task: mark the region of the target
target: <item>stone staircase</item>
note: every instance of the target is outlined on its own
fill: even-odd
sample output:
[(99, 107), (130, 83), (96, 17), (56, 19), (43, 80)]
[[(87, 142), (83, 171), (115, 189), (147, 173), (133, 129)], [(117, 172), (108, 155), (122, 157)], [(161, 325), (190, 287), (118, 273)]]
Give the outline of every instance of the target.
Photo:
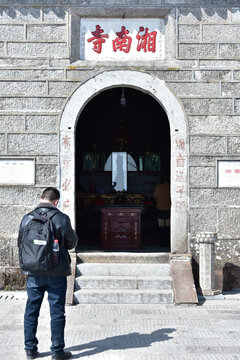
[(171, 274), (170, 268), (169, 253), (112, 253), (91, 252), (87, 253), (78, 253), (75, 283), (74, 303), (109, 303), (128, 304), (173, 303), (174, 299)]

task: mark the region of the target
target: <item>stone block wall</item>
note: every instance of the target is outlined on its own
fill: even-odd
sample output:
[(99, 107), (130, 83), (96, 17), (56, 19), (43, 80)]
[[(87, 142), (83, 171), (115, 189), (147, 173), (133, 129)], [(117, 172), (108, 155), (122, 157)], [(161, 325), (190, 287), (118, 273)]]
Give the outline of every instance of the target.
[[(153, 0), (146, 2), (139, 0), (89, 0), (85, 1), (73, 0), (15, 0), (10, 6), (8, 1), (0, 0), (0, 158), (35, 158), (36, 162), (35, 186), (0, 186), (0, 267), (18, 266), (16, 243), (18, 228), (22, 215), (36, 204), (42, 189), (48, 186), (62, 187), (59, 183), (59, 125), (64, 105), (74, 91), (84, 82), (105, 70), (124, 69), (147, 72), (164, 81), (168, 87), (180, 101), (186, 115), (189, 138), (189, 156), (188, 160), (189, 178), (188, 188), (189, 202), (188, 240), (190, 249), (197, 262), (198, 256), (198, 246), (195, 235), (199, 231), (212, 231), (218, 233), (218, 240), (216, 245), (218, 270), (232, 263), (236, 269), (240, 264), (240, 251), (239, 188), (218, 188), (217, 179), (217, 160), (240, 160), (240, 45), (239, 41), (240, 19), (240, 2), (236, 0), (225, 1), (221, 0)], [(153, 16), (155, 12), (166, 18), (166, 37), (174, 39), (166, 44), (166, 59), (145, 63), (88, 62), (77, 60), (78, 37), (76, 27), (81, 16), (101, 17), (116, 17), (123, 13), (132, 17)]]
[[(219, 288), (226, 282), (223, 278), (223, 272), (239, 274), (240, 254), (239, 188), (218, 188), (218, 177), (217, 160), (240, 160), (240, 141), (239, 82), (239, 47), (238, 32), (240, 21), (240, 3), (235, 2), (231, 8), (223, 7), (220, 2), (207, 1), (201, 6), (195, 7), (178, 2), (176, 12), (176, 29), (177, 33), (176, 56), (177, 61), (180, 65), (178, 69), (173, 69), (165, 71), (160, 70), (156, 72), (157, 76), (165, 81), (168, 86), (181, 101), (186, 115), (189, 134), (189, 239), (190, 250), (198, 264), (199, 246), (196, 240), (196, 234), (200, 231), (206, 231), (217, 232), (218, 236), (216, 247), (217, 284)], [(233, 283), (235, 287), (240, 287), (240, 276), (235, 275)], [(186, 60), (194, 62), (187, 64)], [(193, 2), (192, 5), (199, 5)]]
[[(239, 123), (240, 119), (239, 108), (239, 49), (238, 33), (240, 17), (240, 7), (223, 8), (219, 2), (219, 7), (210, 9), (205, 7), (193, 9), (186, 7), (179, 8), (178, 29), (178, 55), (180, 59), (189, 59), (198, 58), (196, 65), (192, 70), (192, 80), (170, 85), (176, 95), (181, 98), (187, 117), (189, 133), (189, 218), (190, 248), (196, 260), (198, 257), (199, 245), (196, 241), (196, 232), (201, 231), (208, 231), (217, 232), (218, 239), (216, 245), (217, 286), (231, 287), (230, 282), (232, 286), (239, 287), (240, 281), (238, 268), (240, 263), (240, 251), (239, 193), (239, 188), (218, 188), (218, 177), (217, 160), (239, 160), (240, 142)], [(223, 275), (232, 273), (237, 274), (233, 282), (233, 277)], [(228, 286), (225, 284), (228, 277)]]
[[(35, 186), (0, 186), (0, 267), (5, 268), (18, 267), (17, 237), (19, 224), (24, 213), (31, 210), (35, 206), (44, 187), (49, 186), (58, 186), (57, 176), (58, 168), (59, 116), (63, 108), (66, 98), (80, 82), (66, 81), (66, 71), (61, 62), (69, 64), (68, 17), (68, 9), (58, 6), (56, 8), (40, 6), (51, 4), (47, 2), (19, 1), (11, 3), (4, 1), (0, 1), (0, 90), (1, 94), (0, 103), (0, 158), (35, 158), (36, 163), (35, 174)], [(5, 285), (10, 282), (6, 280)]]

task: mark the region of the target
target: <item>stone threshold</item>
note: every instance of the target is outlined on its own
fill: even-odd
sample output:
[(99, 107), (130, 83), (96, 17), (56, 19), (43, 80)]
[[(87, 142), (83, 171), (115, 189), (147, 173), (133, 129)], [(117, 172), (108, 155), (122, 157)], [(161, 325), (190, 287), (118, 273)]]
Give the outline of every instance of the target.
[(147, 252), (140, 253), (132, 252), (101, 252), (95, 251), (97, 252), (77, 252), (77, 259), (78, 263), (84, 262), (97, 263), (169, 263), (170, 257), (170, 253), (164, 252), (149, 253)]

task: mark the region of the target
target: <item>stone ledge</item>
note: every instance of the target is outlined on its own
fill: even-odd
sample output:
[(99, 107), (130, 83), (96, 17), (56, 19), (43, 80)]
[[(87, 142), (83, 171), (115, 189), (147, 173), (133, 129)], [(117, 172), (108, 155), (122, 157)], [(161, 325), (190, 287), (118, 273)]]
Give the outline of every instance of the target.
[(170, 11), (169, 7), (162, 6), (157, 8), (153, 6), (145, 6), (140, 9), (139, 5), (133, 6), (109, 6), (107, 7), (102, 6), (98, 7), (94, 6), (90, 7), (75, 8), (70, 10), (71, 14), (76, 16), (83, 17), (97, 17), (101, 16), (115, 18), (134, 18), (139, 17), (158, 18), (158, 17), (162, 18), (168, 15)]
[(172, 253), (171, 255), (170, 253), (170, 260), (174, 260), (178, 261), (182, 260), (187, 261), (191, 261), (192, 257), (192, 254), (187, 254), (189, 253), (180, 254), (182, 253), (176, 254)]
[(72, 273), (71, 275), (67, 277), (67, 286), (66, 301), (66, 305), (71, 305), (73, 304), (74, 288), (75, 283), (76, 267), (76, 253), (70, 252), (71, 262), (71, 269)]
[(169, 263), (169, 253), (145, 253), (117, 252), (119, 253), (111, 252), (107, 253), (97, 252), (79, 252), (77, 255), (78, 262), (81, 263), (138, 263), (148, 263), (146, 264), (153, 263)]
[(155, 303), (158, 304), (162, 303), (169, 304), (173, 303), (173, 294), (172, 290), (110, 290), (91, 290), (81, 290), (77, 291), (74, 295), (74, 301), (77, 305), (79, 303), (85, 304), (119, 304), (151, 304)]
[(26, 287), (26, 276), (22, 274), (20, 268), (16, 267), (7, 267), (5, 268), (1, 268), (0, 271), (0, 289), (5, 289), (9, 288), (9, 290), (24, 290)]

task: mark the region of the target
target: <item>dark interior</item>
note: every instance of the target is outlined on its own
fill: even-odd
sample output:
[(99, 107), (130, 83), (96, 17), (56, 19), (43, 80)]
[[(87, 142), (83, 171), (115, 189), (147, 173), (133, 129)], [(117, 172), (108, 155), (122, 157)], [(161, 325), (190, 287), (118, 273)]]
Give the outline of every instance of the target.
[[(85, 107), (79, 118), (76, 131), (76, 192), (77, 202), (76, 217), (77, 231), (79, 239), (78, 250), (91, 249), (103, 250), (101, 244), (101, 209), (105, 207), (120, 208), (141, 208), (141, 238), (139, 251), (148, 249), (153, 251), (157, 250), (170, 251), (170, 227), (159, 226), (156, 215), (156, 205), (153, 195), (154, 188), (163, 177), (170, 180), (170, 132), (168, 119), (161, 105), (152, 97), (141, 91), (131, 88), (118, 88), (107, 90), (94, 97)], [(134, 171), (127, 171), (127, 192), (115, 192), (112, 182), (112, 172), (104, 170), (107, 159), (113, 151), (120, 151), (127, 152), (134, 161)]]

